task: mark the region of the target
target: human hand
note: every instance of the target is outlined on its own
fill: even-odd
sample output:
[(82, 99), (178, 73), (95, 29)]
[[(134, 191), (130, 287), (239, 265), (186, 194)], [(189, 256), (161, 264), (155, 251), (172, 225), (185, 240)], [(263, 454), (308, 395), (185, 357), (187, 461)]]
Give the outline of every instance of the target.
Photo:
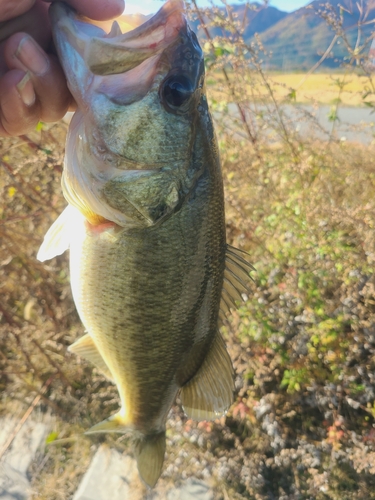
[[(39, 121), (51, 122), (60, 120), (69, 108), (74, 107), (74, 101), (67, 87), (66, 78), (55, 54), (50, 52), (52, 43), (51, 30), (48, 14), (49, 3), (45, 0), (0, 0), (0, 136), (15, 136), (23, 134), (35, 128)], [(82, 14), (92, 19), (99, 20), (105, 20), (113, 18), (121, 14), (124, 8), (124, 0), (64, 0)]]

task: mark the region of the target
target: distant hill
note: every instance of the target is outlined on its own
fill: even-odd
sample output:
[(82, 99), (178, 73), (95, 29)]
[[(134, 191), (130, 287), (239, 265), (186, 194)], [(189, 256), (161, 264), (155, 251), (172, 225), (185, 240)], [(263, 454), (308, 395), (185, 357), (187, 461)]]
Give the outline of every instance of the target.
[[(256, 33), (263, 33), (277, 23), (287, 16), (287, 13), (276, 8), (271, 6), (267, 7), (262, 7), (258, 4), (254, 4), (257, 5), (259, 10), (247, 10), (247, 27), (245, 30), (244, 37), (247, 39), (251, 37)], [(245, 10), (244, 5), (234, 5), (234, 10), (239, 16), (242, 20)]]
[[(328, 47), (333, 38), (334, 32), (316, 12), (323, 2), (319, 0), (315, 0), (309, 4), (309, 8), (305, 7), (289, 14), (262, 33), (260, 37), (266, 49), (273, 53), (269, 63), (273, 67), (286, 70), (309, 69), (320, 59), (321, 55)], [(357, 26), (360, 14), (355, 2), (350, 0), (325, 0), (325, 3), (330, 3), (338, 13), (340, 4), (352, 14), (342, 10), (343, 20), (343, 25), (352, 43), (357, 36)], [(332, 56), (325, 60), (323, 67), (334, 67), (338, 66), (346, 52), (341, 42), (333, 47)], [(375, 19), (375, 7), (374, 2), (364, 1), (365, 6), (368, 10), (367, 20)], [(363, 28), (362, 37), (368, 36), (375, 27), (371, 24)]]
[[(245, 4), (235, 4), (231, 6), (235, 14), (242, 20), (246, 11), (246, 17), (244, 37), (247, 41), (257, 33), (263, 33), (277, 23), (287, 16), (287, 12), (284, 12), (274, 7), (265, 7), (258, 3), (252, 3), (253, 9), (246, 9)], [(190, 20), (191, 27), (197, 32), (198, 36), (205, 37), (203, 30), (201, 28), (198, 20)], [(224, 34), (220, 28), (210, 28), (211, 37)]]

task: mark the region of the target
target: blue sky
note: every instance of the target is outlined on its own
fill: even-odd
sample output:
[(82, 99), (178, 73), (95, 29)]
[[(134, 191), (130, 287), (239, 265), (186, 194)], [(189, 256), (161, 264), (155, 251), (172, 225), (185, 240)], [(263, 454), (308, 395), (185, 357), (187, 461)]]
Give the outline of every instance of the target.
[[(156, 12), (163, 2), (156, 0), (144, 0), (140, 1), (134, 0), (125, 0), (126, 4), (125, 12), (131, 14), (129, 13), (141, 12), (147, 14), (152, 12)], [(290, 12), (308, 4), (312, 0), (270, 0), (270, 5), (274, 6), (282, 10)], [(199, 6), (205, 6), (209, 4), (208, 0), (197, 0)], [(241, 3), (240, 0), (232, 3)]]

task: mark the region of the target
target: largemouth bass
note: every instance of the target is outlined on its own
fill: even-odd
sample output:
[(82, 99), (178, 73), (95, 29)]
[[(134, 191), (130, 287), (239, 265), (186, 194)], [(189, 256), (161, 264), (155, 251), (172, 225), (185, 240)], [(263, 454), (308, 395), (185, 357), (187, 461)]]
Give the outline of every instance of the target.
[(187, 416), (199, 420), (213, 420), (226, 413), (232, 402), (234, 386), (232, 364), (219, 330), (220, 322), (247, 288), (250, 267), (243, 253), (226, 244), (223, 186), (218, 150), (205, 92), (203, 55), (196, 36), (186, 22), (181, 0), (169, 0), (154, 17), (138, 28), (123, 35), (115, 22), (109, 34), (79, 19), (74, 11), (65, 4), (54, 2), (50, 8), (55, 44), (71, 91), (78, 105), (68, 133), (62, 185), (64, 195), (69, 204), (47, 233), (38, 255), (42, 262), (70, 248), (71, 287), (76, 306), (87, 333), (70, 347), (71, 351), (94, 363), (117, 386), (121, 402), (121, 411), (91, 428), (88, 432), (132, 432), (139, 473), (146, 484), (153, 488), (161, 473), (165, 450), (165, 432), (167, 415), (178, 393)]

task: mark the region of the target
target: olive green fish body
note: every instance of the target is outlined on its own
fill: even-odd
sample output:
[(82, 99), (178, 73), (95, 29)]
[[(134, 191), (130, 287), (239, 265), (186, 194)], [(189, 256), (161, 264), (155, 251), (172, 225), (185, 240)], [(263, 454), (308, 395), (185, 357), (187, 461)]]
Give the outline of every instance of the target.
[(203, 55), (196, 36), (187, 25), (182, 0), (168, 0), (157, 14), (136, 30), (122, 34), (115, 22), (109, 35), (91, 24), (83, 23), (69, 6), (55, 1), (50, 10), (55, 44), (70, 87), (78, 106), (68, 132), (62, 186), (68, 206), (48, 231), (37, 257), (42, 261), (70, 249), (71, 285), (75, 304), (87, 332), (70, 347), (70, 351), (90, 361), (117, 385), (121, 403), (120, 411), (92, 427), (86, 432), (131, 432), (140, 475), (147, 485), (154, 486), (161, 473), (166, 445), (165, 428), (168, 413), (178, 393), (187, 417), (199, 420), (212, 420), (225, 414), (232, 402), (234, 386), (231, 361), (219, 331), (221, 321), (248, 289), (249, 265), (242, 253), (226, 244), (222, 177), (217, 146), (205, 93)]

